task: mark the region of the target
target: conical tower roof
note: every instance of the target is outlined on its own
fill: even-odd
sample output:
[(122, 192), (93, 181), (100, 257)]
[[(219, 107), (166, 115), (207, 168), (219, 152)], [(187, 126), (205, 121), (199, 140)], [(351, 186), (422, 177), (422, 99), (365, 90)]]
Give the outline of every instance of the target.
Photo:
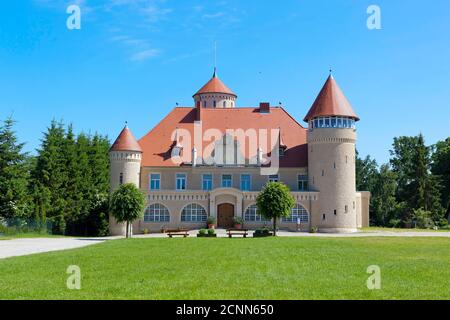
[(237, 97), (237, 95), (221, 81), (217, 75), (216, 70), (214, 70), (214, 72), (213, 77), (193, 96), (196, 96), (200, 94), (213, 93), (221, 93), (226, 94), (233, 95)]
[(353, 109), (349, 102), (340, 88), (332, 75), (330, 75), (326, 81), (323, 87), (308, 113), (304, 119), (305, 123), (314, 118), (324, 116), (343, 116), (355, 119), (356, 121), (360, 120), (353, 110)]
[(114, 143), (113, 144), (110, 150), (111, 151), (125, 151), (142, 152), (142, 150), (139, 144), (128, 127), (129, 126), (125, 126)]

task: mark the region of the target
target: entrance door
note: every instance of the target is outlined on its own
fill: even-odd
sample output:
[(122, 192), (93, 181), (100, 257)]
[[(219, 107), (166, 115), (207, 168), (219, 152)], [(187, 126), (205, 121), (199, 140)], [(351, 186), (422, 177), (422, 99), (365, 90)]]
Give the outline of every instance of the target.
[(219, 228), (224, 228), (226, 229), (231, 228), (235, 225), (233, 220), (234, 216), (234, 205), (230, 204), (222, 204), (218, 206), (218, 216), (217, 223)]

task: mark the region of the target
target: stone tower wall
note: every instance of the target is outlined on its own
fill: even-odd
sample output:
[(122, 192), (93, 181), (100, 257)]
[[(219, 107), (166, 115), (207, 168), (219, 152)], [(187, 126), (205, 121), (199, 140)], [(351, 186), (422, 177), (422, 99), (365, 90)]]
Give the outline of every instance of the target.
[(357, 231), (357, 210), (356, 195), (355, 162), (355, 153), (356, 133), (354, 129), (317, 128), (312, 131), (308, 132), (308, 167), (309, 183), (311, 190), (320, 192), (320, 199), (318, 207), (313, 214), (312, 220), (313, 226), (318, 227), (320, 232), (353, 232)]

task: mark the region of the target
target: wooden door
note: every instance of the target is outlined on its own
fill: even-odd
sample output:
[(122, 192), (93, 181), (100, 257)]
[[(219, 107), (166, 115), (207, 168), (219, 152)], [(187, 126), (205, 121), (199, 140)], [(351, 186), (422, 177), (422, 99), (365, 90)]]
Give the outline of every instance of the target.
[(226, 228), (224, 229), (233, 228), (234, 226), (234, 220), (233, 222), (234, 214), (234, 205), (230, 204), (222, 204), (218, 206), (218, 217), (217, 221), (219, 229), (220, 228)]

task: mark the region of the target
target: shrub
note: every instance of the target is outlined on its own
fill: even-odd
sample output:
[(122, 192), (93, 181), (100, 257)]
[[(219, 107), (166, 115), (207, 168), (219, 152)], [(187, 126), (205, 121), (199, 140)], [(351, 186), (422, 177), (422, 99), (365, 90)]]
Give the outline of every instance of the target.
[(206, 235), (208, 232), (208, 230), (204, 229), (200, 229), (199, 232), (200, 235)]
[(311, 227), (310, 232), (311, 233), (317, 233), (318, 232), (318, 228), (316, 227)]
[(242, 225), (243, 223), (243, 219), (240, 217), (234, 217), (233, 222), (234, 220), (234, 224), (238, 225)]
[(215, 230), (213, 229), (208, 229), (208, 235), (215, 235)]
[(418, 210), (414, 210), (413, 219), (414, 217), (415, 226), (418, 228), (432, 229), (436, 226), (432, 218), (432, 213), (428, 211), (422, 210), (424, 209), (416, 209)]
[(209, 216), (207, 220), (207, 224), (209, 225), (213, 225), (216, 224), (216, 218), (212, 216)]

